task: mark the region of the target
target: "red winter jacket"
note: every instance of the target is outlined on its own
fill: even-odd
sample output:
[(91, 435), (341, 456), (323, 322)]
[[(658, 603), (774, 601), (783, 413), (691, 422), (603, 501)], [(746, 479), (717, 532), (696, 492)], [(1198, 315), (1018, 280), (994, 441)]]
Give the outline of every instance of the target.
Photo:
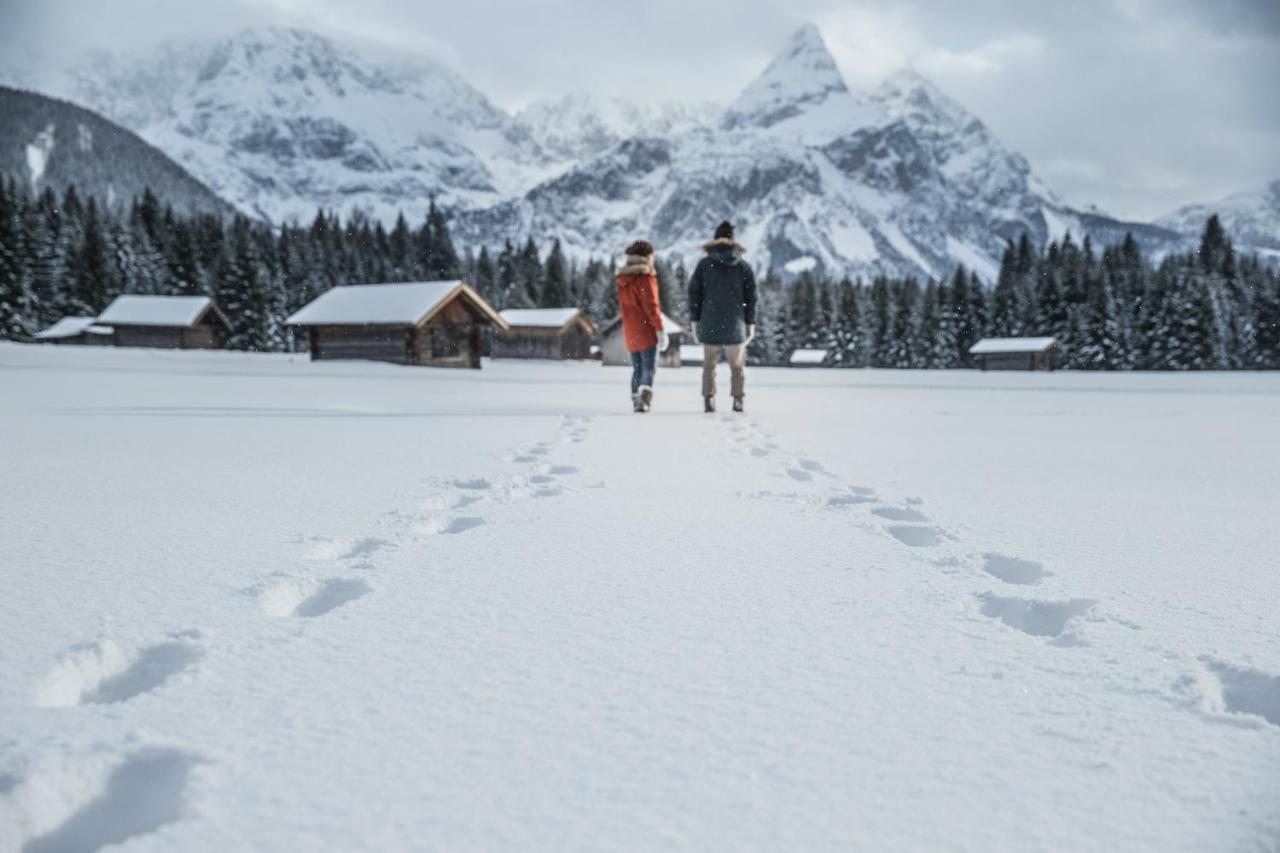
[(658, 332), (664, 328), (660, 308), (658, 280), (653, 271), (647, 266), (624, 266), (617, 275), (618, 298), (625, 340), (629, 351), (636, 352), (656, 347), (658, 340)]

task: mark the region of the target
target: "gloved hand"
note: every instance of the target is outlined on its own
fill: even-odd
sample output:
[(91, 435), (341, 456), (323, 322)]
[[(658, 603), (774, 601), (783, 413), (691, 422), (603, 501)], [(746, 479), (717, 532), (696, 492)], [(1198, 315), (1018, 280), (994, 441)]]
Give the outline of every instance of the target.
[(658, 339), (657, 346), (658, 352), (662, 353), (666, 351), (669, 345), (669, 334), (664, 330), (659, 330), (657, 334)]
[(749, 324), (747, 327), (747, 334), (745, 344), (750, 344), (754, 340), (756, 327), (755, 324)]

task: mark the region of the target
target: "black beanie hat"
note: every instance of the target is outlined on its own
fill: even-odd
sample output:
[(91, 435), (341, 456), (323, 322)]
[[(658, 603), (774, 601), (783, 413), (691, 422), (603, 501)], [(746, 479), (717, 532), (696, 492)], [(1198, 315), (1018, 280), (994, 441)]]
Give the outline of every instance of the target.
[(654, 248), (652, 244), (644, 240), (637, 240), (625, 249), (625, 254), (631, 256), (650, 256), (654, 254)]
[(734, 237), (734, 225), (728, 221), (724, 221), (715, 228), (714, 235), (714, 239), (728, 239), (732, 240)]

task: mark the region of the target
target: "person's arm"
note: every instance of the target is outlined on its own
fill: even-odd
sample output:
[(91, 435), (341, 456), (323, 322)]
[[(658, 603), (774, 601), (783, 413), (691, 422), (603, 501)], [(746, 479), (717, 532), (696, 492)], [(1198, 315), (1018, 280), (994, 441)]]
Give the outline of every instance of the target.
[(658, 278), (650, 275), (648, 287), (643, 288), (644, 302), (643, 308), (646, 318), (655, 332), (661, 332), (663, 328), (663, 323), (660, 303)]
[(757, 301), (757, 288), (754, 274), (749, 264), (743, 263), (744, 274), (743, 281), (743, 303), (745, 324), (754, 327)]
[(703, 283), (704, 261), (699, 261), (691, 277), (688, 288), (688, 298), (689, 317), (692, 323), (699, 322), (703, 304)]

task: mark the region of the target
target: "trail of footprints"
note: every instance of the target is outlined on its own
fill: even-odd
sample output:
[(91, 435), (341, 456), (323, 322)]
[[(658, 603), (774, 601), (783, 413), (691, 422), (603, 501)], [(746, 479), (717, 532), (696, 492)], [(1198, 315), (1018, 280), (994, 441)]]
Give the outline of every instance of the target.
[[(757, 459), (781, 463), (774, 476), (794, 487), (799, 483), (809, 491), (761, 491), (748, 496), (754, 499), (788, 503), (834, 511), (846, 511), (861, 508), (878, 521), (883, 532), (905, 547), (933, 555), (952, 538), (922, 511), (920, 498), (908, 498), (900, 504), (882, 502), (870, 487), (854, 485), (835, 486), (824, 493), (812, 488), (834, 478), (815, 461), (783, 451), (770, 434), (753, 421), (736, 415), (721, 418), (733, 440), (734, 452)], [(1280, 727), (1280, 676), (1202, 656), (1198, 672), (1187, 676), (1174, 689), (1191, 695), (1195, 704), (1210, 714), (1250, 715), (1245, 720), (1257, 718), (1272, 726)], [(1081, 624), (1091, 618), (1100, 619), (1095, 612), (1096, 600), (1084, 598), (1053, 599), (1006, 595), (989, 590), (974, 595), (977, 612), (1019, 632), (1063, 646), (1086, 645)], [(1053, 576), (1041, 563), (996, 552), (981, 553), (978, 568), (988, 576), (1010, 587), (1032, 587)], [(955, 567), (973, 564), (954, 555), (938, 554), (932, 562), (939, 567)]]
[[(303, 542), (302, 561), (329, 565), (336, 563), (357, 574), (317, 577), (306, 574), (278, 573), (241, 592), (268, 618), (303, 623), (326, 618), (376, 591), (366, 579), (384, 556), (406, 543), (422, 543), (432, 537), (461, 535), (490, 523), (479, 509), (486, 505), (558, 496), (579, 473), (578, 467), (554, 459), (556, 446), (578, 444), (588, 438), (590, 417), (566, 416), (553, 439), (523, 447), (507, 456), (520, 470), (511, 474), (430, 481), (431, 492), (412, 513), (394, 511), (388, 515), (403, 522), (400, 539), (377, 537), (343, 538), (313, 537)], [(93, 851), (153, 832), (182, 818), (190, 772), (204, 760), (197, 754), (169, 747), (146, 746), (130, 750), (111, 764), (98, 758), (86, 758), (28, 776), (0, 770), (0, 848), (35, 853), (46, 851)], [(149, 644), (132, 645), (108, 637), (69, 648), (32, 689), (32, 705), (52, 709), (122, 705), (177, 687), (193, 674), (205, 654), (208, 638), (198, 630), (171, 634)], [(5, 827), (7, 810), (35, 790), (62, 789), (68, 813), (51, 826), (36, 826), (30, 838), (10, 838)]]

